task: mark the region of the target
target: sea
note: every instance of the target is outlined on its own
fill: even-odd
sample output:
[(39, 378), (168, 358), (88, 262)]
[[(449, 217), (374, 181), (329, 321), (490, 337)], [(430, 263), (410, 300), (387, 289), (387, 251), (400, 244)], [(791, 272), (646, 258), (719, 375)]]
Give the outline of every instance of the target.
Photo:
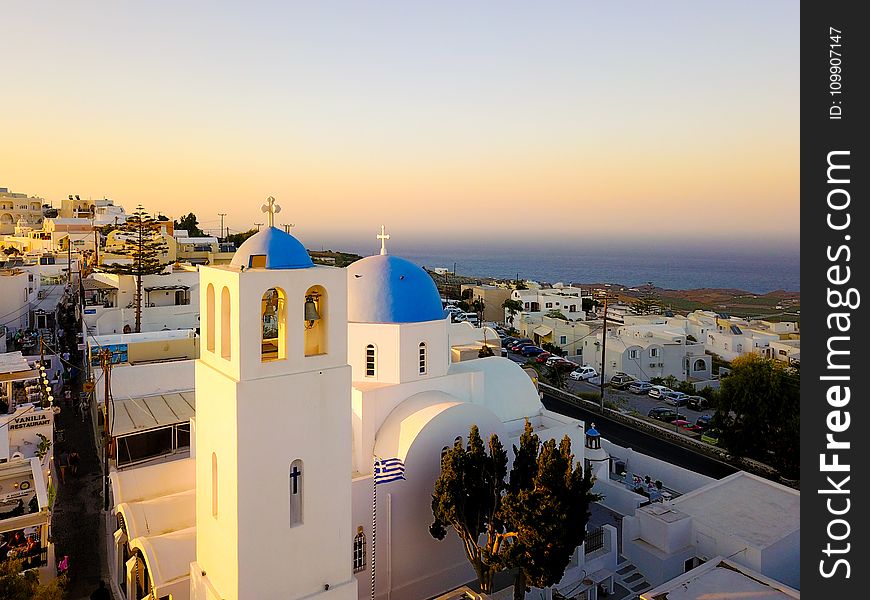
[(668, 289), (727, 288), (762, 294), (777, 290), (800, 292), (800, 260), (798, 252), (743, 251), (733, 252), (718, 250), (714, 252), (685, 249), (671, 251), (629, 250), (621, 251), (588, 249), (535, 251), (531, 249), (517, 251), (504, 248), (475, 248), (471, 249), (445, 248), (402, 248), (400, 255), (426, 268), (442, 267), (461, 275), (472, 277), (517, 278), (552, 283), (614, 283), (632, 287), (652, 282), (653, 286)]

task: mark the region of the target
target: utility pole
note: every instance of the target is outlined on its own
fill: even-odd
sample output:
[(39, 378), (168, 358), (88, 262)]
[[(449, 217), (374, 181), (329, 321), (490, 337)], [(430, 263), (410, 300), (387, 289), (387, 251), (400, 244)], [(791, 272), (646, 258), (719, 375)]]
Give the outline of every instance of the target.
[(605, 376), (606, 354), (607, 322), (608, 299), (611, 299), (610, 295), (605, 292), (603, 300), (604, 300), (603, 326), (602, 335), (602, 342), (601, 349), (602, 353), (601, 362), (601, 367), (599, 375), (600, 383), (600, 409), (603, 414), (604, 410)]
[(219, 213), (217, 214), (221, 217), (221, 221), (220, 236), (218, 237), (223, 237), (225, 241), (226, 237), (224, 234), (224, 217), (228, 214), (226, 213)]
[(260, 227), (265, 223), (253, 223), (256, 225), (258, 233), (260, 231)]
[(111, 352), (107, 349), (103, 349), (100, 353), (103, 372), (104, 386), (104, 401), (105, 405), (104, 420), (104, 483), (103, 487), (104, 501), (104, 510), (109, 511), (109, 458), (111, 446), (110, 411), (111, 404), (110, 399), (110, 375), (112, 366), (111, 359)]

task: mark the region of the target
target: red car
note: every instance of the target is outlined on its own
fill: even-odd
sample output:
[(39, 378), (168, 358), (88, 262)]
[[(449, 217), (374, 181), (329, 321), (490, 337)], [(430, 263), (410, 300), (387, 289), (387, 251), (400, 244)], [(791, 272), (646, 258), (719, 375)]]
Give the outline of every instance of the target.
[(703, 429), (699, 427), (686, 420), (682, 419), (678, 419), (671, 422), (674, 425), (684, 429), (688, 431), (697, 432), (703, 431), (701, 430)]
[(545, 351), (537, 356), (535, 359), (536, 364), (537, 363), (545, 363), (550, 356), (552, 356), (552, 354), (548, 352)]

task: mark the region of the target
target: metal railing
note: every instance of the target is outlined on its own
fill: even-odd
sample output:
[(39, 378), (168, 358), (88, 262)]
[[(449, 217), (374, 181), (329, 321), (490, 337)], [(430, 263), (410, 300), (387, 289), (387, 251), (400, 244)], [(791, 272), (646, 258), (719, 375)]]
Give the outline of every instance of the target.
[(590, 554), (604, 547), (604, 531), (602, 527), (600, 527), (586, 531), (584, 550), (585, 554)]

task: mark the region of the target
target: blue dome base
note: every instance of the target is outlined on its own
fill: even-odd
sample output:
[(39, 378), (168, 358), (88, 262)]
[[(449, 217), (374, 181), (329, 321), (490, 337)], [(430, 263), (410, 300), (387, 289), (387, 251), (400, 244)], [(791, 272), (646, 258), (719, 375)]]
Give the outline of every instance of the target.
[(363, 323), (407, 323), (424, 322), (444, 319), (445, 315), (438, 290), (432, 278), (420, 267), (408, 260), (390, 255), (378, 255), (362, 259), (348, 266), (348, 321)]

